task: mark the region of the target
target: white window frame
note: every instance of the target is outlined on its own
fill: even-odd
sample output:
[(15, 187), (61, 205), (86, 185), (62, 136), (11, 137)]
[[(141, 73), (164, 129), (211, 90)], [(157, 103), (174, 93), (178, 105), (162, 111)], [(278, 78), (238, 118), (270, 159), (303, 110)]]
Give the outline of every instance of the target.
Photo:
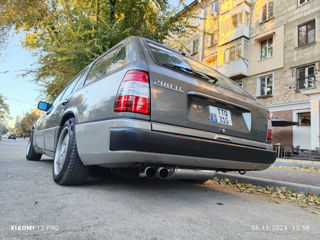
[[(273, 35), (272, 37), (265, 39), (261, 40), (260, 43), (260, 59), (261, 61), (264, 60), (268, 59), (273, 57), (273, 42), (274, 44)], [(263, 41), (267, 41), (267, 48), (266, 57), (264, 58), (262, 58), (262, 42), (265, 42)], [(272, 50), (272, 54), (270, 55), (269, 39), (270, 40), (272, 40), (272, 44), (271, 46)]]
[(218, 1), (213, 1), (211, 4), (211, 15), (215, 15), (213, 14), (218, 13)]
[(209, 47), (215, 45), (216, 44), (215, 39), (216, 35), (215, 37), (216, 34), (213, 32), (214, 33), (210, 33), (209, 36)]
[[(312, 64), (308, 65), (299, 67), (296, 68), (296, 90), (298, 90), (311, 89), (316, 88), (316, 82), (317, 82), (316, 77), (316, 64)], [(299, 77), (298, 75), (298, 69), (300, 69), (303, 68), (305, 69), (304, 87), (305, 88), (299, 88), (298, 80), (301, 80), (297, 78)], [(307, 87), (308, 83), (308, 78), (310, 77), (314, 77), (314, 84), (315, 86), (313, 87)], [(308, 75), (309, 71), (308, 73), (309, 68), (310, 68), (313, 67), (314, 71), (313, 75)]]
[[(198, 53), (199, 49), (199, 39), (196, 39), (192, 41), (192, 49), (191, 53), (192, 55)], [(198, 42), (196, 51), (195, 49), (195, 42)]]
[[(233, 29), (235, 29), (243, 25), (245, 21), (244, 16), (244, 11), (240, 11), (232, 15), (231, 16), (231, 25)], [(235, 27), (233, 25), (233, 16), (236, 15), (237, 15), (237, 23)], [(240, 17), (241, 14), (241, 19)], [(241, 25), (240, 23), (241, 21)]]
[[(243, 15), (243, 22), (245, 25), (249, 27), (250, 25), (250, 12), (246, 10), (244, 10)], [(246, 18), (246, 13), (248, 13), (248, 18)], [(246, 22), (247, 20), (247, 24)]]
[[(223, 50), (223, 63), (226, 64), (237, 61), (237, 60), (241, 58), (245, 58), (246, 56), (245, 51), (244, 53), (245, 48), (244, 50), (244, 45), (247, 44), (243, 38), (241, 41), (242, 42), (238, 42), (231, 45)], [(241, 45), (241, 53), (239, 57), (237, 59), (237, 49), (238, 45)], [(234, 60), (231, 61), (231, 48), (234, 47), (234, 56), (235, 56)], [(230, 61), (226, 62), (225, 60), (226, 58), (225, 54), (227, 49), (229, 49), (229, 53), (228, 60)]]
[(297, 0), (298, 7), (299, 6), (301, 6), (306, 4), (310, 2), (312, 1), (310, 0), (305, 0), (305, 2), (304, 3), (300, 3), (301, 0)]
[[(257, 79), (257, 83), (256, 96), (259, 97), (272, 97), (274, 93), (274, 72), (270, 72), (272, 73), (268, 73), (260, 75), (259, 75)], [(267, 95), (266, 93), (267, 87), (266, 77), (268, 76), (272, 76), (272, 90), (271, 94)], [(261, 92), (261, 79), (264, 78), (265, 78), (265, 86), (264, 93), (266, 94), (262, 95), (260, 94)]]
[[(262, 5), (261, 10), (260, 24), (261, 23), (263, 23), (270, 20), (271, 19), (275, 17), (275, 1), (270, 1), (266, 2), (266, 3)], [(272, 15), (270, 18), (269, 13), (269, 3), (272, 2), (273, 2), (273, 10)], [(263, 8), (266, 4), (267, 8), (266, 12), (267, 11), (266, 19), (263, 19)]]

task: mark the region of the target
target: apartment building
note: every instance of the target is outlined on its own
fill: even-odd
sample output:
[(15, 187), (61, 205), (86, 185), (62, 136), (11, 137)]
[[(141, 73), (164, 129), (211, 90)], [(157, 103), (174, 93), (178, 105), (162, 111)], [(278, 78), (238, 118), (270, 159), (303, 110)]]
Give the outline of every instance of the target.
[(252, 3), (252, 13), (251, 20), (248, 58), (249, 62), (248, 76), (243, 86), (261, 101), (267, 107), (274, 117), (292, 121), (300, 123), (299, 125), (285, 128), (274, 128), (273, 143), (280, 143), (286, 145), (299, 145), (301, 149), (307, 149), (316, 150), (319, 146), (319, 137), (320, 133), (319, 122), (319, 103), (320, 97), (319, 78), (318, 74), (320, 66), (320, 38), (319, 34), (320, 24), (320, 1), (316, 0), (268, 0), (257, 0)]
[(201, 61), (231, 78), (246, 89), (269, 109), (273, 117), (291, 121), (298, 122), (298, 126), (273, 128), (273, 144), (300, 145), (300, 149), (317, 150), (320, 146), (320, 125), (319, 121), (320, 81), (319, 71), (320, 67), (320, 0), (201, 0), (192, 3), (183, 11), (191, 11), (194, 17), (192, 21), (195, 28), (177, 37), (175, 41), (170, 41), (172, 46), (189, 54), (196, 59)]

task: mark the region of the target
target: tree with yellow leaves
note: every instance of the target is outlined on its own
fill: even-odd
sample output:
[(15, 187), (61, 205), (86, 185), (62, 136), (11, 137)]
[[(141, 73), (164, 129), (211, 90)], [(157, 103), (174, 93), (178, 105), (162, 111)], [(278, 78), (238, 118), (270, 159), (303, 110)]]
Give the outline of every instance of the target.
[[(23, 42), (24, 47), (33, 51), (39, 56), (39, 61), (35, 68), (28, 71), (24, 74), (34, 74), (35, 81), (44, 87), (48, 100), (52, 100), (70, 80), (82, 69), (100, 55), (125, 38), (132, 35), (145, 37), (162, 43), (170, 35), (180, 31), (187, 25), (188, 16), (176, 15), (178, 7), (173, 9), (169, 8), (167, 0), (0, 0), (0, 29), (13, 29), (19, 32), (26, 32), (26, 37)], [(183, 0), (179, 3), (183, 5)]]

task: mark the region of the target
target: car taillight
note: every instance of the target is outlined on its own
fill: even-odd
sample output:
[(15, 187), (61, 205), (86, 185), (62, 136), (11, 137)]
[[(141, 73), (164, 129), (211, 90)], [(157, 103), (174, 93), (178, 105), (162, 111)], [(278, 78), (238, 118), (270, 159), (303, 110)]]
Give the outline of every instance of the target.
[(148, 73), (140, 70), (131, 70), (126, 73), (123, 79), (116, 98), (114, 108), (114, 112), (132, 112), (144, 114), (150, 114), (150, 94), (149, 77)]
[(267, 142), (270, 143), (272, 142), (272, 123), (270, 114), (268, 111), (268, 122), (267, 137)]

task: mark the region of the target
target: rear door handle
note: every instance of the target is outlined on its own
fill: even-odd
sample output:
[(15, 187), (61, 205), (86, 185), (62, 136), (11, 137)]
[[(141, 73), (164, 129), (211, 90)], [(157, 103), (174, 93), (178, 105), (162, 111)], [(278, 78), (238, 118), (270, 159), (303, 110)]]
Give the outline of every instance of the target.
[(64, 106), (65, 105), (69, 102), (69, 99), (65, 99), (61, 104)]

